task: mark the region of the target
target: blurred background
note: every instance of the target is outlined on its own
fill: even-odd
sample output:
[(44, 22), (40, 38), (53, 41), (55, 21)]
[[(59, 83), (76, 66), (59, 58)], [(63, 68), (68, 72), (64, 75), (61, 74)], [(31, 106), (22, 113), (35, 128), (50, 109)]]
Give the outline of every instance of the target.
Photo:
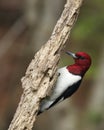
[[(0, 0), (0, 130), (7, 130), (8, 126), (12, 119), (16, 109), (22, 93), (21, 83), (20, 79), (25, 73), (27, 67), (34, 55), (37, 50), (48, 40), (55, 25), (62, 12), (66, 0), (32, 0)], [(90, 0), (85, 0), (81, 8), (79, 17), (72, 31), (70, 39), (67, 42), (66, 50), (70, 50), (73, 52), (84, 51), (90, 54), (92, 58), (92, 65), (90, 69), (85, 76), (80, 88), (71, 98), (59, 104), (50, 110), (42, 114), (38, 117), (36, 122), (34, 126), (34, 130), (43, 130), (41, 129), (49, 130), (47, 129), (54, 130), (104, 130), (104, 0), (96, 0), (88, 1)], [(68, 56), (63, 53), (61, 59), (59, 66), (60, 67), (70, 64), (74, 61)]]

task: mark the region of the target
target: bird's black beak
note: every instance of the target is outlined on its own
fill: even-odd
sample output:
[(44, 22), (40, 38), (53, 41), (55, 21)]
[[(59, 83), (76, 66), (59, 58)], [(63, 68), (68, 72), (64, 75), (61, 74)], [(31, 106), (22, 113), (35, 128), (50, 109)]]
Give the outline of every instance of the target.
[(66, 51), (66, 55), (67, 54), (71, 56), (75, 59), (77, 59), (77, 56), (75, 55), (76, 54), (69, 51)]

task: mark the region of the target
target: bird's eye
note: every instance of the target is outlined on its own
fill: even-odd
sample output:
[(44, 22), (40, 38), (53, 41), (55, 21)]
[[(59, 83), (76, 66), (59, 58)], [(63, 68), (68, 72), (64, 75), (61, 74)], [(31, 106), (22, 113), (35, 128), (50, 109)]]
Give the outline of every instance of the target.
[(78, 55), (77, 58), (79, 59), (83, 59), (81, 60), (85, 59), (85, 57)]
[(82, 56), (78, 57), (83, 60), (86, 58)]
[(85, 58), (85, 57), (80, 55), (76, 55), (77, 59), (80, 59), (84, 60)]

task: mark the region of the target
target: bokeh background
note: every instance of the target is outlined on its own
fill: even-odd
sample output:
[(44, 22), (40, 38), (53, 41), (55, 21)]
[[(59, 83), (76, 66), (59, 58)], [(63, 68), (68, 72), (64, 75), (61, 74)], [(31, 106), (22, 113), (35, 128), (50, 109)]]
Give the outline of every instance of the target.
[[(35, 53), (49, 38), (56, 22), (60, 16), (64, 6), (65, 0), (11, 0), (0, 0), (0, 130), (6, 130), (10, 123), (17, 107), (22, 91), (20, 79), (25, 73), (27, 67), (29, 63), (33, 57)], [(85, 0), (81, 8), (79, 17), (72, 31), (70, 38), (67, 42), (66, 50), (70, 50), (74, 52), (80, 51), (84, 51), (90, 54), (92, 58), (92, 65), (90, 69), (87, 73), (83, 81), (79, 90), (69, 99), (59, 104), (50, 110), (42, 114), (38, 117), (36, 122), (34, 126), (34, 130), (49, 130), (47, 129), (54, 130), (104, 130), (104, 0)], [(73, 60), (68, 56), (63, 53), (61, 59), (59, 67), (64, 66), (68, 64), (72, 64)]]

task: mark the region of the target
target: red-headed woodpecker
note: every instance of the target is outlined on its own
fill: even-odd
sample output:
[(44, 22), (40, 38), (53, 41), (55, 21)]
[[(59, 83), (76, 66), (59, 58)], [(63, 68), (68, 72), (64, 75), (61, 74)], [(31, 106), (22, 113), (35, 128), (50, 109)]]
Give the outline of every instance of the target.
[(43, 99), (40, 105), (40, 108), (38, 114), (39, 114), (50, 108), (59, 102), (64, 100), (65, 99), (69, 97), (78, 89), (80, 84), (82, 80), (84, 75), (89, 68), (91, 64), (91, 59), (89, 55), (84, 52), (78, 52), (75, 54), (71, 52), (67, 51), (66, 53), (71, 56), (72, 56), (75, 61), (75, 63), (71, 65), (63, 67), (63, 68), (58, 69), (59, 76), (56, 82), (56, 84), (50, 96), (45, 98), (46, 99)]

